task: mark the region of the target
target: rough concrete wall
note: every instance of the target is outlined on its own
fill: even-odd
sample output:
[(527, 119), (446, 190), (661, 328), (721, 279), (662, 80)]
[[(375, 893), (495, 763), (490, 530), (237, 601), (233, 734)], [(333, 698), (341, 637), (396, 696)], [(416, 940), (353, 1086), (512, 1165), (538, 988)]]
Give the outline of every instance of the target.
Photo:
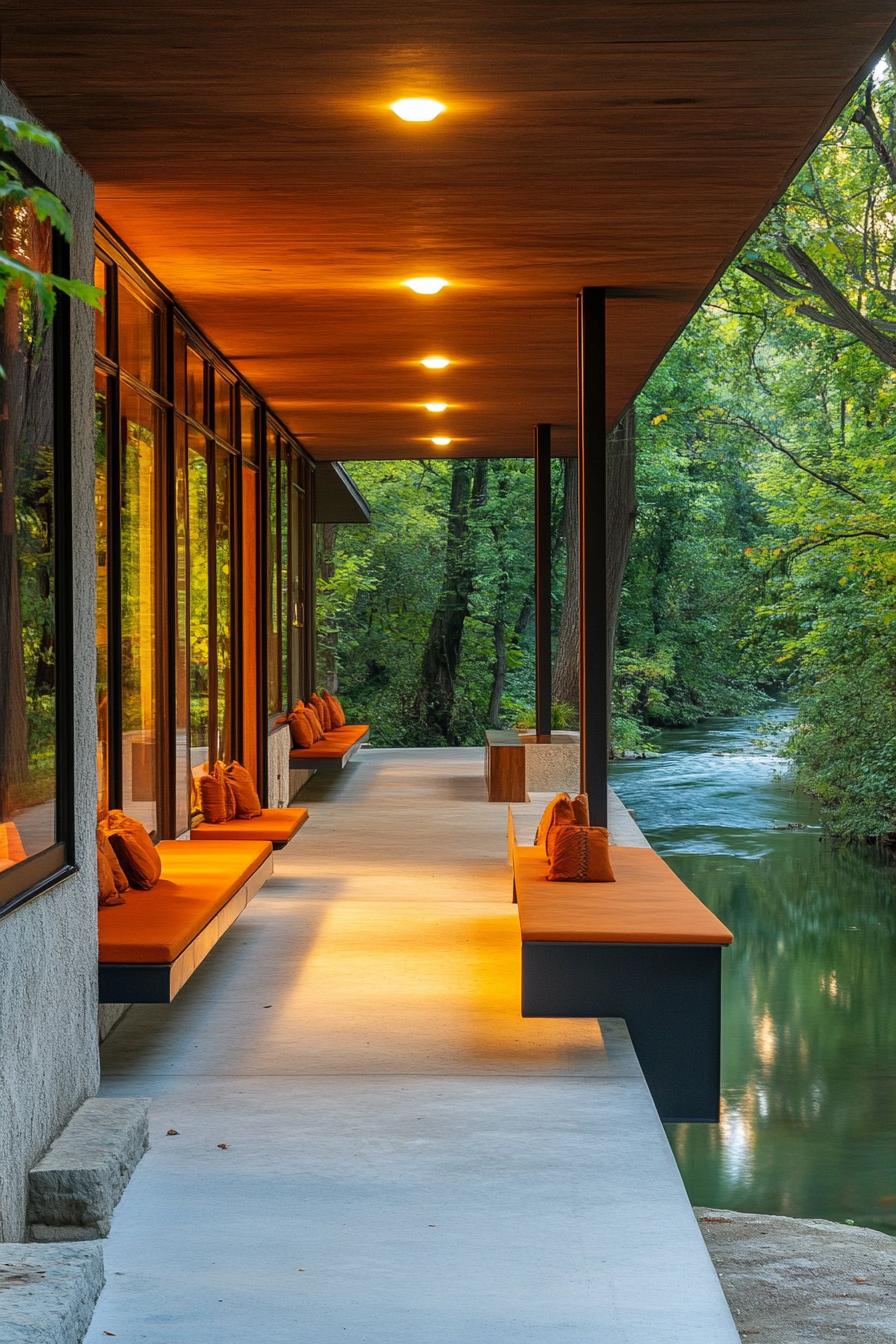
[(99, 1041), (103, 1042), (132, 1005), (128, 1003), (108, 1003), (99, 1005), (97, 1024)]
[[(76, 860), (81, 871), (0, 920), (0, 1241), (15, 1241), (25, 1237), (26, 1172), (42, 1154), (82, 1101), (97, 1090), (99, 1079), (97, 1035), (97, 914), (94, 830), (96, 811), (95, 718), (95, 551), (93, 409), (93, 314), (81, 305), (72, 305), (72, 514), (74, 521), (74, 700)], [(93, 267), (93, 189), (90, 181), (72, 159), (29, 147), (21, 149), (21, 158), (66, 203), (75, 221), (71, 274), (90, 281)], [(0, 108), (5, 114), (29, 116), (5, 85), (0, 84)]]

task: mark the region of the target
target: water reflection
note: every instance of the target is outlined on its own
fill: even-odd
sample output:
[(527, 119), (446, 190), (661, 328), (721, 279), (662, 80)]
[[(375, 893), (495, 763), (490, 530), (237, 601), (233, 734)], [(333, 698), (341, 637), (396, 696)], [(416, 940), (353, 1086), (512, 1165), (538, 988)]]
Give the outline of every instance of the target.
[(896, 955), (895, 865), (872, 850), (837, 848), (821, 838), (813, 806), (781, 777), (780, 760), (769, 746), (754, 744), (765, 725), (786, 726), (790, 711), (778, 708), (770, 717), (720, 720), (663, 735), (663, 755), (655, 760), (619, 763), (613, 769), (613, 783), (657, 849), (734, 932), (734, 946), (726, 953), (723, 992), (722, 1120), (719, 1126), (670, 1126), (668, 1133), (694, 1203), (802, 1216), (850, 1220), (896, 1233), (896, 996), (891, 988)]

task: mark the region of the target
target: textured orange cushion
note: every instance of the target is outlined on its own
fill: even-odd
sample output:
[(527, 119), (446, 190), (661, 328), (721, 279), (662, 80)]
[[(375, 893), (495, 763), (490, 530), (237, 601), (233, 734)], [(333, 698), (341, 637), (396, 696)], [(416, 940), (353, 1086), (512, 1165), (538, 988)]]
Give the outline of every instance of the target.
[(289, 715), (288, 722), (293, 747), (302, 749), (311, 747), (315, 740), (315, 731), (306, 710), (294, 710)]
[(228, 818), (228, 792), (226, 782), (215, 767), (213, 773), (201, 775), (198, 781), (198, 789), (201, 809), (204, 821), (210, 824), (223, 824)]
[(97, 848), (98, 902), (99, 907), (123, 904), (124, 898), (117, 889), (112, 870), (102, 845), (98, 843)]
[(345, 726), (346, 722), (346, 716), (339, 700), (326, 689), (323, 693), (323, 698), (330, 713), (331, 728), (340, 728)]
[(25, 859), (27, 855), (16, 826), (11, 820), (0, 824), (0, 861), (7, 861), (8, 866)]
[(577, 795), (574, 800), (568, 793), (562, 792), (557, 794), (548, 805), (541, 819), (536, 833), (535, 844), (544, 846), (549, 855), (552, 848), (551, 833), (555, 827), (563, 825), (588, 825), (588, 803), (586, 795)]
[(194, 826), (191, 832), (191, 840), (235, 840), (239, 839), (267, 841), (277, 844), (284, 844), (298, 831), (308, 818), (307, 808), (276, 808), (272, 809), (262, 809), (256, 818), (239, 817), (222, 825), (212, 825), (202, 822)]
[(652, 848), (610, 846), (609, 855), (616, 881), (610, 883), (550, 882), (544, 850), (536, 847), (515, 847), (512, 853), (522, 941), (535, 941), (729, 945), (733, 936), (720, 920), (693, 894)]
[(323, 738), (324, 734), (322, 725), (314, 709), (311, 705), (307, 705), (304, 711), (314, 734), (314, 740), (319, 741)]
[(103, 828), (117, 857), (131, 888), (141, 890), (152, 889), (161, 874), (161, 863), (156, 849), (142, 823), (120, 811), (112, 810), (103, 823)]
[(116, 890), (119, 894), (129, 889), (128, 879), (109, 841), (108, 835), (101, 824), (97, 828), (96, 838), (98, 848), (102, 853), (111, 872)]
[(261, 816), (262, 810), (260, 800), (251, 776), (246, 768), (236, 761), (232, 761), (224, 770), (226, 781), (230, 788), (234, 800), (236, 818), (257, 818)]
[(163, 841), (157, 848), (162, 866), (162, 878), (151, 892), (131, 893), (125, 906), (111, 908), (105, 907), (98, 913), (100, 963), (164, 964), (172, 962), (202, 930), (209, 921), (247, 881), (272, 852), (270, 843), (239, 840), (206, 845), (196, 845), (179, 841)]
[(326, 732), (332, 727), (336, 726), (331, 720), (330, 712), (328, 706), (322, 697), (313, 692), (310, 698), (311, 705), (320, 722), (323, 731)]
[(558, 825), (549, 832), (547, 852), (549, 860), (548, 881), (605, 882), (616, 881), (609, 857), (609, 836), (606, 828), (571, 825)]

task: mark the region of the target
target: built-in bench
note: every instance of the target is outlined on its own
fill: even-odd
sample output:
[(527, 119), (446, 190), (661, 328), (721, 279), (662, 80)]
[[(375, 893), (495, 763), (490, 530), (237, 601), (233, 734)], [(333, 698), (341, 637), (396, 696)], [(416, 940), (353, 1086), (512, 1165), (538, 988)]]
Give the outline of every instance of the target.
[(223, 823), (195, 822), (190, 832), (190, 839), (200, 841), (249, 840), (258, 841), (269, 841), (275, 850), (284, 848), (308, 820), (308, 810), (304, 808), (272, 808), (263, 810), (258, 818), (238, 817)]
[[(290, 751), (290, 768), (296, 770), (314, 770), (343, 769), (369, 738), (369, 725), (346, 725), (343, 727), (327, 731), (322, 739), (307, 748), (293, 747)], [(288, 721), (284, 717), (283, 724)]]
[(163, 869), (158, 883), (148, 891), (128, 890), (123, 904), (99, 909), (99, 1002), (104, 1003), (167, 1003), (171, 1001), (273, 872), (272, 845), (269, 841), (226, 840), (204, 846), (181, 841), (162, 841), (157, 847)]
[(517, 844), (512, 814), (509, 819), (514, 898), (518, 904), (522, 944), (522, 1015), (546, 1017), (623, 1017), (660, 1116), (665, 1121), (717, 1121), (719, 1109), (721, 1012), (721, 950), (733, 940), (730, 931), (681, 881), (652, 848), (610, 846), (615, 883), (549, 882), (545, 848)]

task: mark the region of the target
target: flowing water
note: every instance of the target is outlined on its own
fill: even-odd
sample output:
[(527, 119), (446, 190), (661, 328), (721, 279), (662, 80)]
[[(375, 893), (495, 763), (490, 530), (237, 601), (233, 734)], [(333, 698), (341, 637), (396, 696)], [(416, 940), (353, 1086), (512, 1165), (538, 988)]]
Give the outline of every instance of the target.
[(896, 864), (870, 847), (837, 847), (822, 838), (813, 802), (790, 786), (775, 748), (793, 713), (784, 706), (761, 716), (711, 720), (693, 728), (662, 733), (660, 757), (615, 764), (611, 781), (657, 851), (734, 932), (734, 945), (723, 953), (722, 1115), (720, 1125), (672, 1125), (667, 1129), (690, 1196), (694, 1204), (848, 1221), (896, 1233)]

